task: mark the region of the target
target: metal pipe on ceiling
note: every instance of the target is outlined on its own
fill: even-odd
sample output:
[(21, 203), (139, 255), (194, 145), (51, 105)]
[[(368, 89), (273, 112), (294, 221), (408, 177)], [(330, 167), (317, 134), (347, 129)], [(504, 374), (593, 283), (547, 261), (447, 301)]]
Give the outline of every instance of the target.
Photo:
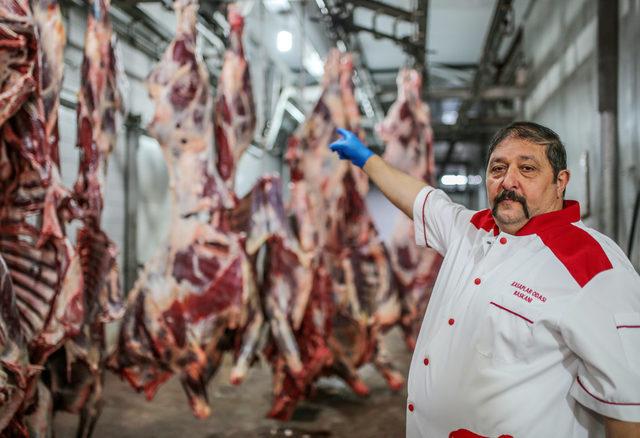
[(478, 67), (471, 86), (472, 94), (471, 98), (464, 101), (458, 111), (458, 125), (463, 125), (467, 121), (469, 109), (479, 100), (481, 90), (488, 80), (493, 80), (495, 68), (495, 64), (503, 38), (513, 31), (513, 9), (512, 0), (498, 0), (487, 35)]
[(350, 0), (354, 6), (362, 7), (376, 11), (377, 13), (381, 13), (400, 19), (407, 21), (412, 22), (414, 17), (412, 12), (392, 5), (375, 0)]
[(328, 26), (333, 32), (332, 38), (338, 47), (343, 46), (342, 48), (357, 55), (353, 57), (354, 69), (355, 69), (359, 87), (363, 90), (365, 98), (367, 99), (373, 113), (373, 117), (377, 123), (383, 119), (384, 113), (376, 94), (375, 89), (371, 75), (366, 66), (362, 61), (362, 51), (357, 40), (350, 41), (348, 32), (345, 28), (344, 20), (336, 16), (335, 9), (341, 9), (331, 5), (331, 11), (324, 0), (316, 0), (317, 5)]
[(417, 0), (416, 11), (416, 19), (418, 23), (418, 30), (416, 36), (416, 40), (420, 47), (415, 54), (415, 67), (422, 75), (422, 97), (425, 101), (429, 87), (429, 78), (427, 65), (428, 35), (428, 24), (429, 0)]

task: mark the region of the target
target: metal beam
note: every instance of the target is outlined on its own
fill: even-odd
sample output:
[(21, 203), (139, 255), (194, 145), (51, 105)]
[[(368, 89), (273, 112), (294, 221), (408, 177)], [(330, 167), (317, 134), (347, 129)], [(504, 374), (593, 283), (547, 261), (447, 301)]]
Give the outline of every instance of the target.
[[(120, 14), (112, 8), (110, 15), (114, 32), (118, 38), (153, 59), (159, 59), (163, 49), (165, 41), (162, 37), (156, 38), (150, 37), (155, 33), (153, 28), (147, 28), (144, 23), (123, 20), (123, 10)], [(82, 10), (88, 13), (89, 10), (87, 4), (81, 0), (62, 0), (60, 3), (63, 8), (73, 8)], [(144, 31), (139, 28), (144, 26)], [(115, 4), (115, 8), (119, 9)]]
[[(480, 98), (482, 88), (486, 86), (488, 82), (493, 82), (495, 78), (495, 65), (502, 40), (512, 29), (513, 17), (512, 0), (497, 0), (496, 7), (487, 34), (480, 61), (471, 86), (471, 95), (469, 99), (464, 100), (458, 111), (458, 118), (454, 130), (459, 132), (465, 129), (468, 122), (468, 111)], [(446, 157), (451, 158), (455, 142), (451, 141)], [(455, 133), (453, 133), (451, 138), (455, 139)], [(443, 167), (446, 167), (446, 160)]]
[(427, 56), (428, 40), (427, 26), (428, 18), (429, 0), (417, 0), (416, 18), (418, 25), (418, 30), (416, 36), (416, 40), (419, 46), (414, 55), (415, 63), (415, 68), (422, 74), (422, 97), (425, 98), (429, 87), (429, 80), (426, 56)]
[[(478, 65), (474, 63), (447, 63), (436, 62), (429, 64), (433, 67), (446, 69), (453, 70), (458, 70), (462, 71), (467, 70), (476, 70), (478, 67)], [(378, 74), (398, 74), (399, 68), (397, 67), (384, 67), (380, 68), (369, 68), (370, 72), (375, 75)]]
[(134, 282), (137, 277), (138, 260), (137, 247), (137, 217), (139, 197), (139, 191), (137, 165), (137, 155), (139, 144), (139, 139), (142, 132), (141, 123), (141, 117), (138, 115), (129, 114), (125, 123), (127, 141), (126, 142), (126, 154), (124, 180), (124, 205), (125, 217), (123, 255), (124, 291), (126, 293), (132, 289)]
[(403, 47), (405, 50), (415, 58), (421, 49), (421, 45), (413, 42), (411, 37), (409, 36), (400, 37), (382, 32), (374, 28), (370, 28), (356, 24), (352, 22), (345, 22), (344, 26), (347, 32), (366, 32), (371, 33), (374, 37), (388, 39)]
[[(492, 135), (500, 128), (511, 122), (511, 118), (499, 117), (495, 118), (482, 118), (469, 120), (462, 132), (457, 125), (449, 125), (441, 123), (435, 123), (431, 125), (434, 132), (444, 136), (447, 138), (455, 138), (456, 134), (462, 136), (466, 134), (487, 134)], [(436, 140), (440, 140), (440, 137), (436, 136)]]
[(498, 0), (487, 35), (480, 60), (478, 69), (475, 74), (471, 89), (473, 94), (470, 99), (465, 100), (459, 109), (458, 114), (458, 125), (460, 126), (466, 123), (468, 115), (468, 110), (478, 101), (482, 87), (486, 85), (486, 80), (493, 80), (495, 75), (494, 71), (500, 45), (503, 39), (512, 29), (512, 21), (513, 17), (512, 0)]
[(382, 13), (417, 24), (417, 30), (414, 35), (409, 35), (398, 37), (395, 33), (391, 34), (378, 30), (375, 25), (375, 18), (372, 27), (363, 26), (355, 23), (352, 14), (343, 14), (337, 19), (345, 30), (347, 32), (367, 32), (378, 38), (382, 38), (390, 40), (401, 46), (406, 53), (413, 57), (414, 61), (414, 68), (420, 72), (423, 78), (423, 96), (427, 88), (428, 78), (426, 64), (427, 40), (427, 21), (429, 0), (419, 0), (415, 11), (409, 11), (373, 0), (351, 0), (349, 5), (366, 7), (374, 10), (378, 13)]
[[(514, 86), (491, 86), (480, 90), (477, 94), (477, 99), (482, 100), (510, 100), (523, 97), (526, 95), (526, 88)], [(453, 88), (445, 88), (433, 89), (429, 91), (428, 96), (429, 99), (439, 99), (456, 98), (468, 100), (474, 97), (473, 90), (465, 87), (457, 87)]]
[[(514, 86), (492, 86), (484, 89), (479, 94), (478, 99), (482, 101), (511, 100), (526, 97), (526, 88)], [(438, 88), (429, 90), (426, 99), (431, 100), (458, 99), (463, 100), (472, 98), (472, 92), (470, 88), (464, 87), (452, 87), (450, 88)], [(383, 87), (383, 90), (378, 95), (379, 100), (383, 103), (394, 101), (397, 97), (397, 90), (395, 86)]]
[(406, 21), (413, 22), (413, 12), (375, 0), (349, 0), (355, 6), (362, 7), (373, 10), (377, 13), (380, 13), (391, 16), (395, 18), (402, 19)]
[(382, 120), (384, 116), (370, 73), (366, 65), (361, 61), (362, 51), (357, 40), (350, 41), (347, 25), (346, 17), (352, 14), (343, 10), (344, 5), (330, 5), (328, 9), (325, 0), (316, 0), (316, 4), (324, 19), (329, 31), (329, 35), (338, 46), (342, 44), (346, 50), (357, 54), (353, 58), (355, 69), (358, 77), (361, 82), (360, 86), (369, 100), (374, 114), (375, 121), (378, 122)]
[(444, 159), (442, 162), (442, 164), (439, 169), (439, 176), (442, 176), (446, 170), (452, 159), (457, 141), (456, 140), (454, 136), (454, 138), (448, 140), (448, 146), (446, 154)]
[(522, 53), (523, 29), (521, 26), (512, 41), (504, 60), (497, 73), (495, 79), (496, 83), (501, 84), (514, 83), (513, 79), (518, 79), (516, 76), (518, 67), (520, 67), (524, 60), (524, 54)]
[(112, 4), (134, 19), (134, 23), (129, 24), (135, 26), (135, 22), (142, 22), (150, 33), (164, 41), (170, 41), (173, 37), (173, 33), (166, 28), (163, 24), (158, 22), (143, 11), (134, 4), (127, 0), (114, 0)]
[(364, 61), (364, 54), (357, 40), (352, 43), (352, 49), (359, 55), (354, 57), (354, 63), (359, 81), (362, 89), (369, 99), (375, 122), (378, 123), (382, 121), (385, 115), (376, 92), (376, 88), (369, 71)]
[(618, 109), (618, 74), (619, 48), (618, 44), (619, 28), (618, 1), (599, 0), (597, 22), (598, 92), (598, 108), (601, 125), (600, 133), (601, 145), (601, 164), (602, 190), (600, 200), (603, 206), (601, 217), (601, 224), (605, 234), (620, 243), (621, 239), (618, 233), (619, 199), (619, 176), (618, 125), (617, 121)]

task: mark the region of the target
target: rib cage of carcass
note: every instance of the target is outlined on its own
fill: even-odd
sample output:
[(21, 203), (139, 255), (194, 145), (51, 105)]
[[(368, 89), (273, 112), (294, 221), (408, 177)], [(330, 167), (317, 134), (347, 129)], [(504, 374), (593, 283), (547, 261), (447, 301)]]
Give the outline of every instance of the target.
[[(244, 251), (244, 238), (232, 230), (224, 210), (234, 207), (236, 201), (224, 179), (219, 175), (213, 155), (214, 128), (212, 115), (213, 105), (208, 76), (203, 62), (196, 50), (196, 24), (198, 5), (197, 0), (175, 0), (174, 7), (177, 17), (177, 34), (148, 78), (148, 89), (156, 110), (148, 131), (160, 142), (169, 171), (171, 204), (169, 240), (146, 265), (128, 297), (128, 304), (120, 334), (118, 348), (113, 358), (113, 366), (135, 389), (144, 391), (150, 400), (160, 385), (175, 373), (179, 374), (195, 416), (202, 418), (210, 414), (207, 398), (207, 384), (219, 366), (225, 349), (235, 349), (234, 378), (241, 379), (253, 358), (262, 321), (250, 262)], [(251, 138), (244, 130), (254, 130), (249, 122), (240, 132), (236, 131), (236, 146), (242, 147), (239, 138)], [(233, 26), (232, 31), (241, 31), (241, 26)], [(226, 125), (220, 132), (227, 136)]]
[[(419, 72), (412, 69), (402, 69), (397, 77), (398, 93), (397, 99), (390, 108), (386, 118), (376, 127), (378, 134), (386, 145), (383, 157), (390, 164), (407, 173), (432, 185), (435, 181), (435, 168), (432, 132), (429, 106), (421, 100), (422, 80)], [(413, 350), (442, 259), (434, 250), (419, 248), (415, 245), (413, 222), (399, 211), (395, 217), (394, 231), (389, 242), (392, 266), (399, 289), (402, 306), (401, 324), (408, 347)]]
[(386, 356), (382, 336), (385, 331), (397, 322), (400, 310), (387, 253), (371, 220), (364, 198), (368, 189), (365, 176), (361, 171), (333, 154), (328, 147), (329, 142), (336, 138), (336, 127), (344, 127), (358, 133), (360, 117), (353, 91), (351, 54), (342, 54), (335, 49), (329, 53), (326, 63), (321, 97), (303, 124), (289, 141), (287, 156), (292, 175), (292, 199), (308, 199), (306, 204), (315, 208), (314, 218), (297, 213), (298, 204), (291, 204), (291, 211), (297, 220), (297, 233), (303, 247), (318, 246), (322, 252), (322, 263), (330, 274), (333, 297), (332, 333), (327, 342), (334, 358), (332, 364), (324, 372), (338, 375), (358, 394), (368, 394), (368, 388), (358, 375), (356, 370), (363, 364), (372, 362), (383, 375), (392, 389), (400, 389), (405, 381)]
[(16, 298), (9, 272), (3, 258), (0, 255), (0, 401), (0, 432), (4, 431), (11, 422), (23, 403), (27, 386), (27, 380), (32, 372), (29, 366), (27, 349), (20, 323), (20, 317), (16, 304)]
[[(48, 1), (4, 0), (0, 2), (0, 69), (0, 187), (0, 252), (8, 268), (23, 340), (27, 348), (32, 372), (17, 381), (24, 397), (3, 433), (18, 436), (47, 434), (47, 413), (51, 408), (51, 398), (46, 388), (38, 382), (39, 372), (49, 356), (70, 336), (78, 333), (83, 319), (82, 278), (79, 258), (64, 233), (62, 206), (70, 200), (70, 192), (61, 186), (57, 162), (57, 103), (61, 74), (61, 50), (55, 50), (57, 42), (64, 38), (55, 1)], [(43, 38), (52, 39), (41, 45)], [(0, 387), (7, 383), (0, 380)]]
[[(80, 332), (67, 341), (63, 347), (52, 356), (48, 364), (52, 392), (56, 401), (54, 409), (80, 414), (78, 436), (91, 436), (100, 412), (102, 404), (102, 391), (107, 350), (106, 339), (106, 324), (121, 317), (125, 312), (116, 258), (118, 250), (101, 226), (108, 156), (116, 145), (118, 123), (122, 109), (122, 101), (118, 88), (116, 59), (114, 51), (114, 40), (109, 16), (110, 0), (88, 0), (89, 8), (77, 108), (77, 136), (76, 141), (80, 156), (77, 180), (74, 187), (74, 206), (72, 213), (82, 224), (76, 235), (76, 246), (81, 262), (83, 282), (84, 321)], [(52, 53), (62, 52), (64, 40), (60, 38), (55, 45), (50, 37), (46, 45)], [(63, 61), (61, 56), (55, 62), (48, 65), (61, 65)], [(48, 0), (50, 12), (52, 2)]]

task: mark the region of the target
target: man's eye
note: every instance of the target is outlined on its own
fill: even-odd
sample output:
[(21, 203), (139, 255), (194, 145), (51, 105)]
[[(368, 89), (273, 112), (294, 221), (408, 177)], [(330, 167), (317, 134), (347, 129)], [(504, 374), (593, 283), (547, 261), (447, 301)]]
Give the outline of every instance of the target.
[(531, 166), (522, 166), (521, 170), (522, 169), (525, 172), (530, 172), (535, 170), (535, 168)]
[(491, 168), (491, 172), (496, 173), (503, 171), (504, 171), (504, 166), (495, 166)]

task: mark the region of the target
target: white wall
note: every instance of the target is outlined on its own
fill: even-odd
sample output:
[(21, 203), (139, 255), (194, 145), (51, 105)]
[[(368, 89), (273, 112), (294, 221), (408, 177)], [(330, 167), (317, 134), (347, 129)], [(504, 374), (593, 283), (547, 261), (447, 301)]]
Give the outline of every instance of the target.
[[(600, 205), (596, 190), (600, 185), (599, 165), (600, 147), (600, 124), (597, 106), (596, 10), (596, 0), (570, 0), (559, 2), (552, 0), (539, 0), (535, 4), (524, 28), (525, 54), (530, 66), (530, 82), (529, 91), (525, 104), (525, 118), (546, 126), (557, 132), (565, 145), (571, 177), (566, 196), (580, 202), (583, 214), (590, 213), (585, 222), (598, 228), (600, 213), (595, 207)], [(586, 163), (581, 165), (585, 152), (589, 157), (591, 197), (587, 197)], [(585, 211), (590, 206), (590, 212)]]
[[(584, 208), (587, 200), (587, 181), (585, 177), (585, 165), (581, 165), (581, 158), (588, 152), (591, 216), (584, 221), (596, 228), (601, 227), (602, 207), (600, 165), (601, 161), (600, 122), (598, 111), (597, 30), (597, 0), (537, 0), (525, 25), (525, 53), (531, 67), (530, 86), (525, 105), (525, 117), (556, 130), (567, 147), (569, 169), (573, 172), (566, 197), (579, 200)], [(638, 44), (640, 37), (640, 0), (619, 0), (620, 12), (618, 115), (619, 141), (619, 231), (618, 242), (626, 252), (635, 196), (640, 186), (640, 51)], [(636, 238), (632, 261), (636, 267), (640, 267), (640, 239)]]
[[(640, 44), (640, 0), (620, 0), (620, 51), (618, 116), (619, 120), (620, 176), (620, 204), (619, 227), (623, 237), (623, 249), (627, 249), (628, 239), (636, 194), (640, 188)], [(640, 267), (640, 240), (637, 232), (634, 241), (634, 251), (630, 257), (636, 268)]]

